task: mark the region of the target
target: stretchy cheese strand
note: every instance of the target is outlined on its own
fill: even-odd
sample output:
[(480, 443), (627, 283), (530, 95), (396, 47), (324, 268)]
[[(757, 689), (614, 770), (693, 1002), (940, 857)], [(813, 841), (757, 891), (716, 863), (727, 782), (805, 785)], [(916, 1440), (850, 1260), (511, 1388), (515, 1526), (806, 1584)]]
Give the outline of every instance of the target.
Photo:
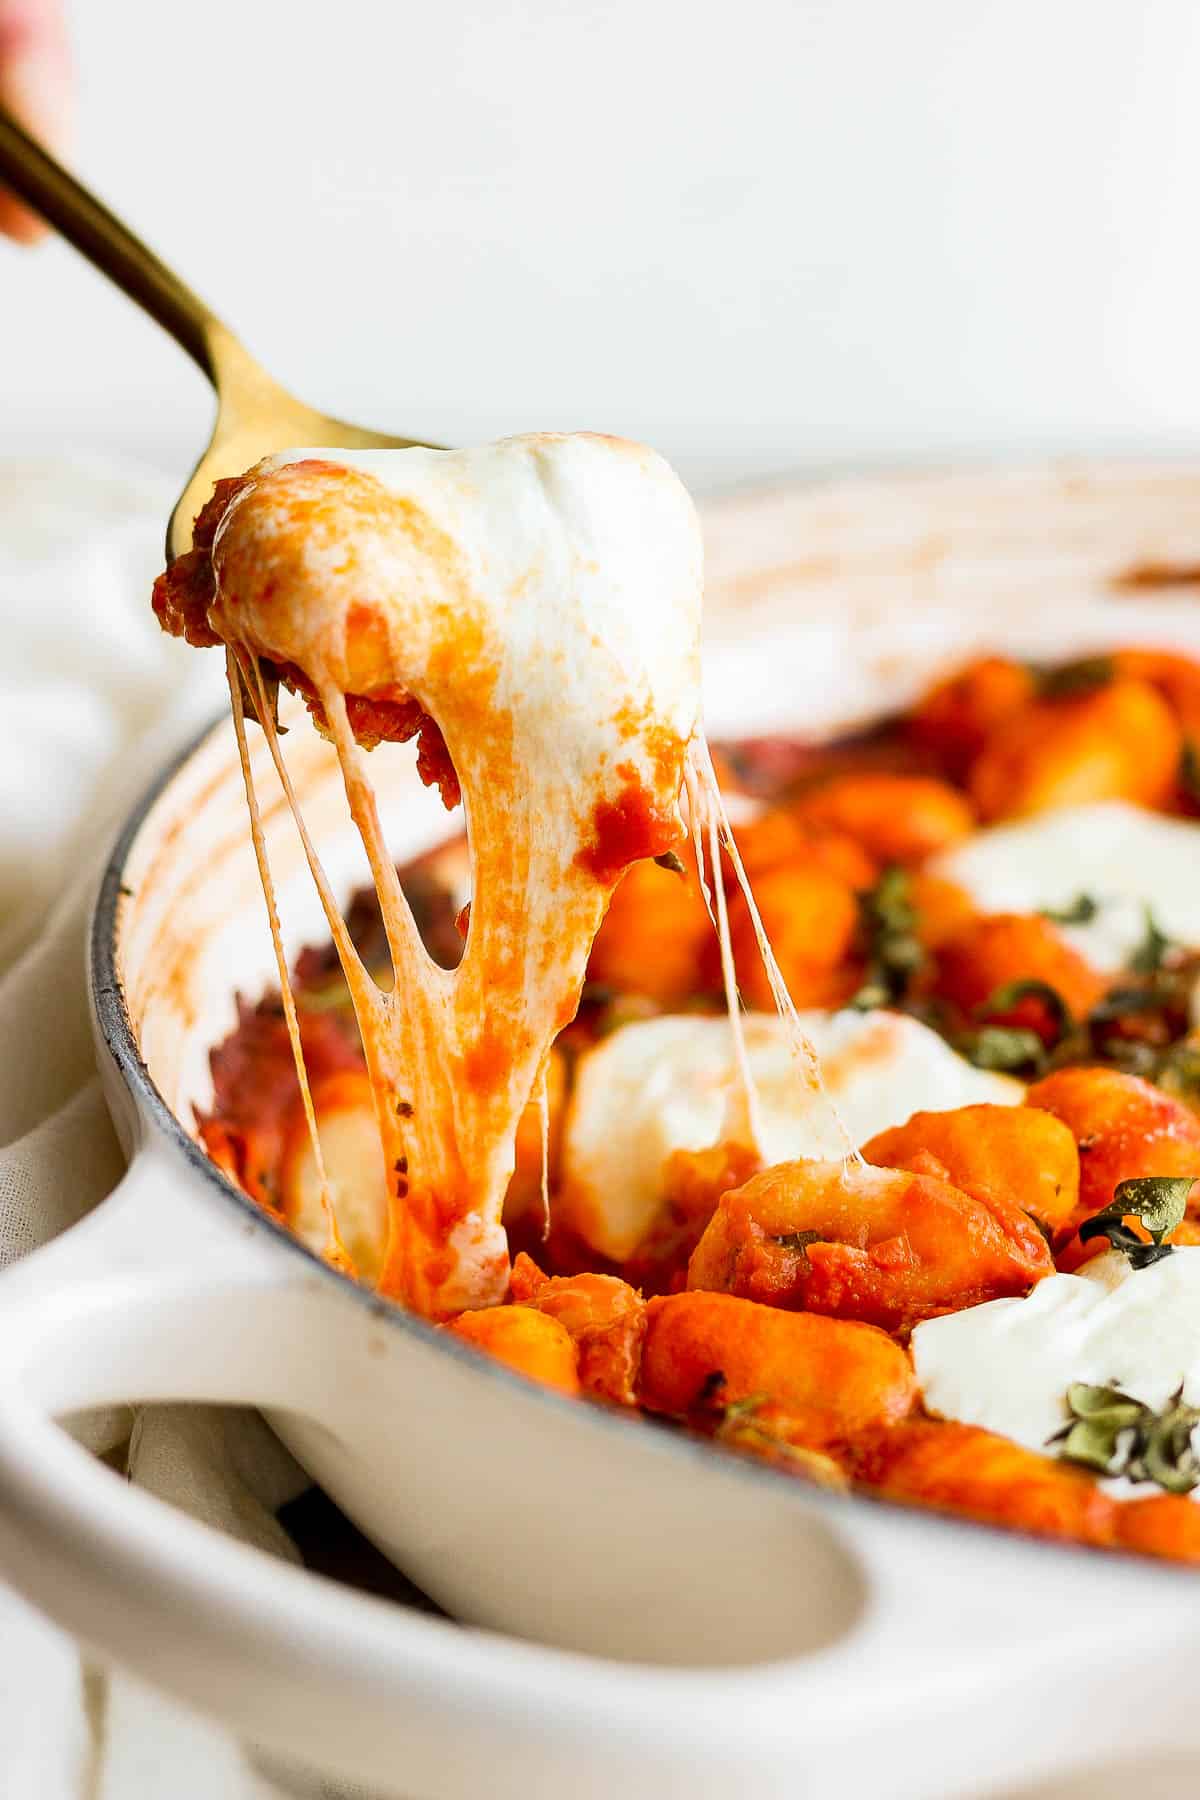
[[(687, 759), (689, 801), (697, 793), (702, 810), (715, 827), (712, 857), (714, 868), (713, 882), (718, 898), (718, 911), (723, 896), (719, 865), (719, 849), (724, 846), (744, 899), (776, 1008), (788, 1031), (789, 1045), (807, 1091), (819, 1096), (828, 1109), (843, 1141), (845, 1158), (857, 1164), (863, 1161), (824, 1085), (819, 1059), (812, 1043), (805, 1034), (765, 930), (730, 825), (705, 737), (698, 731), (689, 747)], [(727, 947), (727, 921), (720, 937), (723, 963)]]
[(290, 976), (283, 948), (276, 894), (268, 857), (246, 737), (241, 685), (233, 652), (226, 649), (226, 668), (235, 732), (247, 802), (254, 851), (267, 912), (280, 985), (281, 1000), (311, 1146), (320, 1187), (320, 1199), (326, 1225), (325, 1259), (353, 1275), (355, 1269), (341, 1238), (323, 1156), (304, 1055)]
[(542, 1227), (541, 1240), (544, 1244), (549, 1236), (551, 1220), (549, 1170), (550, 1136), (550, 1120), (548, 1083), (549, 1059), (547, 1059), (540, 1076), (537, 1097), (540, 1126)]
[[(749, 1063), (742, 1020), (741, 998), (737, 986), (724, 884), (720, 877), (720, 846), (719, 827), (716, 809), (711, 804), (706, 807), (710, 865), (714, 872), (713, 889), (717, 914), (717, 930), (725, 1000), (733, 1046), (736, 1080), (729, 1111), (731, 1134), (759, 1154), (764, 1154), (761, 1110)], [(696, 820), (697, 836), (702, 834), (701, 820)]]
[[(259, 658), (252, 657), (251, 666), (259, 707), (272, 757), (292, 813), (348, 985), (367, 1064), (388, 1181), (388, 1238), (384, 1259), (400, 1289), (407, 1294), (414, 1278), (407, 1180), (399, 1171), (408, 1162), (407, 1135), (397, 1110), (396, 1081), (385, 1052), (393, 1034), (391, 1027), (393, 997), (382, 992), (361, 961), (312, 841), (285, 764), (266, 696)], [(364, 815), (361, 803), (356, 801), (357, 807), (356, 823)], [(397, 940), (395, 930), (388, 932), (389, 946)], [(392, 897), (381, 895), (381, 908)]]

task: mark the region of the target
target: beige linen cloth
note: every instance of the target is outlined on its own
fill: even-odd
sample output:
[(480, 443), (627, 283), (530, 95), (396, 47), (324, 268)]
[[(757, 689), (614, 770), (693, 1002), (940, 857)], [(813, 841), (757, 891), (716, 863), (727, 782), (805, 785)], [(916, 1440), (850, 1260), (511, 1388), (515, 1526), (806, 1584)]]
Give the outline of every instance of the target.
[[(5, 645), (0, 670), (0, 1266), (13, 1260), (72, 1223), (110, 1190), (123, 1166), (96, 1080), (84, 989), (83, 939), (90, 888), (120, 819), (158, 767), (225, 702), (219, 660), (189, 652), (160, 634), (147, 604), (173, 492), (163, 478), (61, 462), (0, 466), (0, 607)], [(0, 1585), (0, 1797), (4, 1800), (277, 1800), (284, 1795), (365, 1800), (357, 1790), (266, 1765), (216, 1727), (134, 1683), (91, 1667), (72, 1642)], [(273, 1516), (276, 1508), (307, 1484), (304, 1475), (255, 1415), (213, 1408), (152, 1408), (91, 1419), (86, 1439), (147, 1489), (282, 1556), (297, 1554)], [(819, 542), (822, 527), (844, 534), (840, 513), (814, 505), (803, 520), (788, 516), (783, 497), (747, 524), (709, 519), (712, 572), (737, 595), (741, 570), (793, 557), (796, 539)], [(1129, 1791), (1128, 1766), (1028, 1789), (1018, 1800), (1110, 1800)], [(1135, 1774), (1141, 1800), (1182, 1800), (1196, 1793), (1192, 1769), (1143, 1757)], [(840, 564), (833, 593), (808, 599), (813, 614), (837, 605), (837, 630), (859, 642), (872, 621), (853, 607), (854, 584)], [(951, 592), (937, 634), (943, 643), (964, 617), (962, 594)], [(1015, 574), (1006, 571), (994, 604), (1011, 605)], [(1045, 572), (1029, 587), (1039, 607), (1045, 604)], [(868, 607), (895, 611), (865, 583)], [(842, 674), (852, 642), (833, 649)], [(1099, 507), (1101, 520), (1120, 518), (1122, 508)]]
[[(86, 912), (95, 875), (121, 817), (154, 772), (223, 702), (218, 659), (198, 656), (162, 636), (149, 609), (150, 583), (161, 564), (163, 528), (174, 495), (164, 479), (78, 464), (0, 465), (0, 605), (5, 645), (0, 673), (0, 1266), (13, 1260), (74, 1222), (113, 1187), (124, 1167), (96, 1079), (84, 987), (83, 947)], [(9, 1800), (268, 1800), (282, 1794), (345, 1795), (351, 1790), (267, 1770), (218, 1728), (132, 1682), (91, 1667), (72, 1642), (0, 1585), (0, 1795)], [(83, 1434), (94, 1449), (109, 1452), (135, 1483), (278, 1554), (296, 1555), (273, 1513), (308, 1481), (257, 1416), (230, 1410), (165, 1407), (93, 1417)]]

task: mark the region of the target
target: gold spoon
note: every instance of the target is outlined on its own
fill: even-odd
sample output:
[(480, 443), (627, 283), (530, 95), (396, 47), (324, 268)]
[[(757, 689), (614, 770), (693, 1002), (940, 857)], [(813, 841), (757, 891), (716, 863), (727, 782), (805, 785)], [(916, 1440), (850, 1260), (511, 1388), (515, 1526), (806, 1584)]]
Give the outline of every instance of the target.
[(387, 435), (338, 420), (306, 406), (274, 381), (212, 310), (141, 241), (37, 143), (0, 106), (0, 180), (175, 338), (211, 381), (217, 395), (217, 414), (210, 442), (178, 500), (168, 522), (166, 546), (168, 561), (191, 548), (194, 519), (219, 478), (240, 475), (266, 454), (295, 447), (364, 448), (412, 447), (418, 440)]

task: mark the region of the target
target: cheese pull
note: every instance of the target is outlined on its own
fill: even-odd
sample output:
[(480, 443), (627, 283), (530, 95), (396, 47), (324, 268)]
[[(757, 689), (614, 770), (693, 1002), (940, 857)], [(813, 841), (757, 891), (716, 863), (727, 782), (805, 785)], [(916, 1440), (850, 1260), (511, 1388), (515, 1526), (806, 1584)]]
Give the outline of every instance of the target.
[[(500, 1301), (509, 1279), (501, 1212), (520, 1118), (545, 1066), (555, 1034), (574, 1015), (592, 942), (615, 884), (631, 861), (663, 852), (682, 833), (678, 797), (698, 709), (701, 548), (690, 498), (664, 461), (640, 446), (605, 437), (533, 435), (470, 451), (295, 452), (266, 460), (221, 498), (211, 542), (211, 581), (202, 628), (231, 648), (287, 783), (262, 675), (280, 677), (302, 692), (335, 745), (380, 901), (396, 984), (384, 993), (358, 960), (311, 843), (305, 842), (354, 1002), (371, 1080), (389, 1187), (389, 1228), (379, 1287), (435, 1319)], [(465, 953), (452, 973), (427, 956), (382, 837), (363, 744), (420, 732), (424, 773), (464, 803), (473, 859), (473, 891)]]

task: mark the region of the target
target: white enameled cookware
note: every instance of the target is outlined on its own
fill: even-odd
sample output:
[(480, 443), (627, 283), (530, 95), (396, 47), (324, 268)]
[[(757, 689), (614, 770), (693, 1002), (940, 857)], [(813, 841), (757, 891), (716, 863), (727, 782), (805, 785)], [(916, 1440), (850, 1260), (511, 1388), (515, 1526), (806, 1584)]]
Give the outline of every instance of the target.
[[(1087, 1761), (1105, 1742), (1096, 1722), (1119, 1716), (1125, 1755), (1167, 1742), (1200, 1755), (1200, 1591), (1189, 1573), (1016, 1537), (815, 1489), (696, 1441), (537, 1389), (329, 1269), (226, 1182), (193, 1141), (191, 1109), (209, 1096), (207, 1052), (233, 1025), (235, 992), (257, 993), (273, 971), (231, 729), (222, 722), (155, 784), (122, 833), (100, 887), (91, 934), (91, 980), (102, 1076), (131, 1165), (122, 1186), (86, 1221), (0, 1278), (0, 1574), (101, 1652), (274, 1750), (432, 1800), (550, 1794), (609, 1800), (614, 1794), (921, 1797), (982, 1792)], [(1200, 642), (1188, 591), (1110, 600), (1111, 579), (1138, 557), (1198, 556), (1172, 523), (1200, 514), (1197, 471), (1123, 471), (867, 484), (734, 500), (708, 518), (719, 607), (708, 716), (723, 731), (857, 720), (914, 688), (939, 662), (988, 642), (1046, 654), (1116, 641)], [(93, 1460), (52, 1422), (56, 1415), (110, 1401), (171, 1399), (253, 1404), (356, 1523), (461, 1625), (383, 1603), (247, 1549), (138, 1492)], [(330, 751), (300, 727), (284, 743), (310, 824), (341, 892), (364, 877)], [(325, 935), (295, 836), (256, 733), (254, 756), (290, 948)], [(398, 751), (375, 763), (394, 851), (404, 857), (445, 830), (445, 818)]]

